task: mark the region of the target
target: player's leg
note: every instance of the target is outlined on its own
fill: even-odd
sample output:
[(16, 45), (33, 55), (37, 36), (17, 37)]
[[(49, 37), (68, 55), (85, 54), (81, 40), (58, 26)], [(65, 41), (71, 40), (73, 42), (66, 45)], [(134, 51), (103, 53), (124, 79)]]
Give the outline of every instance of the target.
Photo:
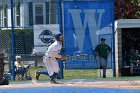
[(54, 80), (56, 76), (55, 72), (54, 74), (53, 65), (52, 67), (53, 60), (46, 57), (43, 57), (43, 61), (47, 69), (49, 77), (50, 77), (50, 81), (51, 83), (55, 81)]
[(103, 70), (103, 72), (102, 75), (103, 73), (103, 78), (106, 78), (106, 72), (107, 60), (103, 58), (100, 58), (100, 63)]
[(134, 70), (133, 72), (134, 66), (134, 64), (132, 63), (130, 63), (130, 74), (133, 75), (133, 74)]
[(54, 72), (53, 77), (53, 83), (59, 83), (54, 80), (57, 78), (58, 78), (58, 74), (60, 69), (59, 70), (59, 65), (56, 59), (53, 59), (52, 62), (52, 67)]
[(107, 60), (105, 58), (103, 61), (104, 65), (103, 66), (103, 78), (106, 78), (106, 72), (107, 64)]

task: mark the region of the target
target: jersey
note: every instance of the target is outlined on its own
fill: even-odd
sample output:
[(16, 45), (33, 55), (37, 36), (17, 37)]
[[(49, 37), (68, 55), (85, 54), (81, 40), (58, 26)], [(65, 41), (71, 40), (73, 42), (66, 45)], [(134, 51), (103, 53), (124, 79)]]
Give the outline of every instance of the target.
[(106, 59), (107, 59), (108, 53), (109, 52), (112, 50), (107, 44), (101, 44), (97, 45), (97, 47), (95, 49), (96, 52), (98, 52), (99, 57)]
[(140, 60), (139, 54), (138, 56), (134, 55), (133, 56), (132, 54), (128, 56), (128, 60), (131, 64), (132, 63), (136, 65), (137, 64), (137, 60)]
[(25, 67), (25, 64), (24, 66), (23, 61), (18, 61), (20, 62), (16, 61), (15, 60), (15, 65), (17, 69), (20, 67)]
[(62, 46), (61, 42), (55, 41), (55, 42), (51, 44), (48, 48), (48, 49), (45, 54), (45, 56), (55, 58), (61, 58), (63, 56), (59, 55), (60, 49), (61, 51)]

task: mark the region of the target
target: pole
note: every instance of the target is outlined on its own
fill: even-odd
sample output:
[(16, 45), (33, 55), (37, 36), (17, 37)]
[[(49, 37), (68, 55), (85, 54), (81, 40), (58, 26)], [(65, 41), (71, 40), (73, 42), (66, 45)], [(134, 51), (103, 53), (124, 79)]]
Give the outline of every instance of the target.
[(113, 76), (116, 77), (116, 68), (115, 55), (115, 23), (114, 25), (115, 20), (115, 16), (114, 13), (115, 15), (114, 10), (115, 1), (113, 0), (112, 1), (112, 16), (113, 16), (112, 20), (112, 24), (113, 28), (112, 26), (113, 34)]
[(11, 54), (12, 62), (12, 80), (15, 80), (15, 72), (14, 59), (14, 22), (13, 9), (13, 0), (11, 0), (11, 29), (12, 33), (11, 31), (12, 37), (12, 47), (11, 45), (12, 49), (12, 56)]
[[(62, 32), (63, 34), (62, 27), (62, 18), (61, 5), (61, 0), (58, 0), (57, 3), (58, 8), (57, 6), (58, 19), (58, 22), (61, 34)], [(63, 71), (63, 60), (58, 60), (59, 64), (60, 71), (59, 76), (62, 80), (64, 78)], [(62, 52), (61, 54), (63, 54)]]

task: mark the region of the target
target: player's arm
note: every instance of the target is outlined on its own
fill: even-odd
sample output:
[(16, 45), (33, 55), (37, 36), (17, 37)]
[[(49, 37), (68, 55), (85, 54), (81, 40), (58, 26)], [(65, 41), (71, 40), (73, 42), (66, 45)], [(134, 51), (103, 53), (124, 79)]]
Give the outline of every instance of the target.
[(97, 45), (97, 46), (94, 51), (95, 51), (95, 59), (98, 60), (99, 60), (99, 54), (98, 49), (99, 51), (99, 45)]
[(108, 46), (108, 50), (107, 53), (109, 56), (109, 54), (112, 50), (110, 46)]
[(66, 56), (65, 55), (61, 55), (57, 53), (59, 52), (54, 52), (55, 57), (57, 58), (61, 58), (63, 60), (67, 59), (66, 58)]
[(99, 56), (98, 49), (99, 51), (99, 46), (98, 44), (94, 50), (95, 54), (95, 56)]
[(54, 51), (54, 56), (57, 58), (62, 58), (62, 55), (59, 54), (58, 51)]

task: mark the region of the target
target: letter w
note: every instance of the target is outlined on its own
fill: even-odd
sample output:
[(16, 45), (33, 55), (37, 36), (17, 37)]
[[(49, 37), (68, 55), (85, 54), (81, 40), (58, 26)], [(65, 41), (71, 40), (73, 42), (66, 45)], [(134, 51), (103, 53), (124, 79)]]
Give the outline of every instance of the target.
[[(84, 9), (83, 12), (85, 14), (85, 18), (81, 19), (80, 15), (82, 12), (82, 10), (80, 9), (70, 9), (69, 12), (71, 14), (74, 26), (77, 39), (77, 41), (80, 51), (83, 50), (84, 40), (86, 28), (88, 26), (89, 31), (91, 39), (92, 47), (95, 47), (97, 43), (97, 38), (96, 31), (100, 29), (101, 21), (103, 13), (105, 12), (104, 9), (99, 9), (98, 8), (97, 13), (99, 13), (99, 16), (97, 17), (95, 17), (96, 10), (94, 9)], [(82, 20), (83, 22), (85, 24), (82, 24)], [(97, 23), (96, 21), (97, 18)]]

